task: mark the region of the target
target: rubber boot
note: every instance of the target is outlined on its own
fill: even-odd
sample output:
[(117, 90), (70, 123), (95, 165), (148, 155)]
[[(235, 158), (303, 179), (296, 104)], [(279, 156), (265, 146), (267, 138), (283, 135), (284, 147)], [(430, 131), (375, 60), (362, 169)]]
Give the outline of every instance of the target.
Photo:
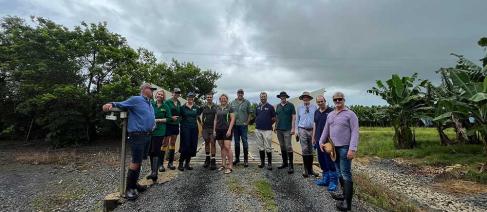
[(283, 169), (287, 167), (288, 167), (288, 153), (285, 151), (281, 151), (282, 162), (281, 166), (276, 167), (279, 169)]
[(289, 174), (293, 174), (294, 173), (293, 160), (293, 152), (289, 152), (287, 153), (289, 162), (288, 172)]
[(315, 173), (313, 169), (313, 163), (314, 157), (315, 156), (311, 155), (306, 156), (308, 157), (308, 173), (311, 177), (312, 176), (316, 178), (320, 176), (319, 175), (316, 171)]
[(267, 156), (268, 160), (267, 168), (268, 170), (272, 170), (273, 169), (272, 166), (272, 152), (267, 152)]
[(304, 178), (308, 178), (309, 177), (308, 162), (309, 157), (306, 156), (308, 155), (304, 155), (302, 156), (303, 162), (303, 170), (304, 170), (302, 175)]
[(191, 157), (188, 157), (187, 159), (186, 157), (185, 164), (184, 168), (187, 170), (193, 170), (193, 167), (190, 166)]
[(338, 176), (336, 172), (330, 172), (332, 171), (328, 172), (329, 178), (329, 182), (328, 189), (326, 189), (330, 192), (336, 191), (337, 190)]
[(184, 171), (184, 158), (181, 156), (179, 160), (178, 170), (180, 171)]
[(338, 200), (344, 200), (344, 182), (345, 184), (343, 177), (339, 177), (340, 186), (341, 188), (341, 192), (332, 192), (331, 195), (333, 199)]
[(159, 165), (159, 172), (165, 172), (164, 163), (165, 151), (161, 151), (161, 152), (158, 165)]
[(352, 205), (353, 191), (353, 182), (351, 181), (346, 181), (344, 187), (344, 194), (345, 200), (343, 201), (337, 202), (336, 206), (339, 211), (347, 211), (351, 210)]
[(236, 165), (240, 163), (240, 147), (235, 146), (235, 160), (233, 161), (233, 165)]
[(156, 183), (158, 178), (158, 167), (159, 157), (155, 157), (151, 156), (151, 174), (146, 177), (146, 179), (150, 179), (154, 182), (152, 183)]
[(315, 181), (315, 184), (319, 186), (329, 186), (330, 178), (330, 172), (323, 172), (322, 177), (322, 179), (318, 180)]
[(206, 156), (205, 161), (203, 166), (204, 168), (208, 168), (210, 164), (210, 156)]
[(244, 167), (248, 167), (248, 148), (244, 148), (243, 151), (244, 149)]
[(141, 168), (138, 168), (140, 169), (135, 172), (136, 174), (134, 178), (135, 178), (136, 188), (139, 193), (141, 193), (147, 190), (148, 187), (144, 185), (140, 185), (138, 182), (139, 176), (140, 176)]
[(175, 170), (176, 168), (173, 164), (175, 152), (175, 150), (169, 150), (168, 153), (168, 163), (167, 168), (169, 168), (171, 170)]
[(258, 165), (259, 168), (263, 168), (265, 165), (265, 151), (259, 151), (260, 161), (260, 165)]
[(136, 174), (136, 171), (130, 169), (129, 168), (127, 172), (126, 189), (125, 198), (132, 201), (138, 198), (138, 193), (136, 187), (136, 182), (135, 178)]
[(216, 170), (217, 166), (216, 168), (216, 159), (214, 158), (213, 157), (210, 161), (210, 170)]

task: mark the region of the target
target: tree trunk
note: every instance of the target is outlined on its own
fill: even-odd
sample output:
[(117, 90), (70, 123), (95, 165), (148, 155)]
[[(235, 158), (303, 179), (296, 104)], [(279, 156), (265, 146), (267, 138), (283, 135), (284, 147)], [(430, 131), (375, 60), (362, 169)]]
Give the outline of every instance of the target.
[(444, 128), (440, 126), (436, 126), (436, 128), (440, 137), (440, 139), (441, 145), (445, 146), (453, 144), (453, 143), (444, 132), (443, 129)]
[(416, 144), (411, 128), (408, 126), (394, 126), (395, 131), (394, 140), (395, 147), (398, 149), (413, 149)]
[(466, 134), (465, 129), (462, 124), (459, 120), (459, 119), (452, 115), (452, 120), (454, 124), (454, 128), (456, 133), (456, 139), (458, 143), (466, 143), (467, 139), (467, 138)]

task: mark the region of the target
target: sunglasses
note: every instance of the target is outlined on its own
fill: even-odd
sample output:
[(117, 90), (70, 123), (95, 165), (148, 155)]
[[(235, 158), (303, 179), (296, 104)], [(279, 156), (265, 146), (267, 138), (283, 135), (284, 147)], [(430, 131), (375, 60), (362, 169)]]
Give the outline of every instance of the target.
[(332, 100), (335, 102), (339, 102), (343, 101), (343, 98), (336, 98)]
[(317, 103), (324, 103), (326, 101), (317, 101)]

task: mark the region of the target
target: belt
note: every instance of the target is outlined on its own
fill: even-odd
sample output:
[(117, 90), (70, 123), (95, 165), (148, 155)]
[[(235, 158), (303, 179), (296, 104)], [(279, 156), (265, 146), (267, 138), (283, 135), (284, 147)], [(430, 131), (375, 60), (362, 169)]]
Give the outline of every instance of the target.
[(129, 131), (128, 136), (149, 136), (153, 133), (151, 132), (130, 132)]
[(308, 128), (298, 127), (299, 129), (303, 129), (307, 131), (311, 131), (314, 129), (312, 128)]

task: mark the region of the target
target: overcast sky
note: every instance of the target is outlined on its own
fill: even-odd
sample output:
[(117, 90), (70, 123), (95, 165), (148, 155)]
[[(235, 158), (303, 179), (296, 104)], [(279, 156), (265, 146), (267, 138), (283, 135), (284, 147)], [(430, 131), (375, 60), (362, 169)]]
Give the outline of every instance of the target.
[(487, 0), (350, 0), (270, 1), (252, 0), (230, 1), (184, 1), (86, 0), (80, 1), (0, 0), (0, 16), (19, 16), (27, 19), (31, 15), (44, 17), (69, 27), (77, 26), (81, 21), (92, 22), (107, 22), (111, 30), (124, 36), (133, 48), (144, 47), (154, 52), (160, 60), (168, 61), (172, 58), (182, 61), (191, 61), (203, 68), (220, 72), (223, 76), (217, 83), (217, 91), (235, 96), (237, 88), (244, 88), (247, 98), (257, 102), (259, 91), (269, 91), (272, 102), (276, 102), (275, 94), (284, 89), (292, 96), (298, 96), (303, 90), (311, 91), (325, 87), (328, 101), (335, 90), (343, 90), (347, 97), (347, 104), (385, 104), (380, 98), (367, 94), (366, 90), (375, 85), (375, 80), (390, 78), (391, 74), (409, 75), (417, 71), (422, 78), (438, 81), (435, 70), (455, 64), (455, 58), (449, 55), (453, 51), (476, 61), (484, 55), (483, 50), (475, 43), (483, 36), (487, 36)]

